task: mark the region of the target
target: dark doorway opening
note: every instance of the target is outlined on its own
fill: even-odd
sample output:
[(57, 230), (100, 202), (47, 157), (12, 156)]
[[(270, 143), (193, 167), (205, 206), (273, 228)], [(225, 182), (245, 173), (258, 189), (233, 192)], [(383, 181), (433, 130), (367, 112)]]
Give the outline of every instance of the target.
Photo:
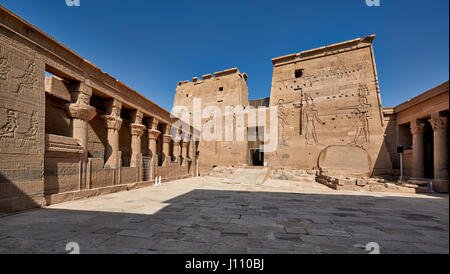
[(265, 128), (252, 127), (248, 129), (248, 147), (249, 153), (248, 151), (249, 158), (248, 165), (251, 166), (264, 166), (264, 153), (262, 149), (262, 141), (260, 140), (264, 140), (264, 135), (263, 137), (264, 129)]
[(424, 135), (424, 177), (429, 179), (433, 179), (434, 177), (434, 139), (433, 130), (431, 126), (430, 122), (426, 122), (425, 130)]
[(249, 153), (250, 161), (249, 165), (252, 166), (264, 166), (264, 153), (259, 150), (260, 149), (249, 149)]

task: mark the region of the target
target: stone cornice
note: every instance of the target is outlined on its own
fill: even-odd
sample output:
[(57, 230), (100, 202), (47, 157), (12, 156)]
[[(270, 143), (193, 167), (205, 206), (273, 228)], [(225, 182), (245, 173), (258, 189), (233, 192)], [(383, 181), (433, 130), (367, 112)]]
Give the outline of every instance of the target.
[(308, 50), (295, 54), (291, 54), (271, 59), (274, 66), (276, 66), (288, 64), (294, 62), (302, 61), (310, 59), (339, 53), (356, 49), (366, 47), (370, 47), (375, 37), (375, 34), (360, 38), (359, 38), (330, 45)]
[(449, 81), (447, 81), (443, 83), (407, 101), (399, 105), (394, 108), (394, 113), (398, 113), (414, 106), (428, 100), (433, 97), (438, 96), (446, 92), (449, 92)]

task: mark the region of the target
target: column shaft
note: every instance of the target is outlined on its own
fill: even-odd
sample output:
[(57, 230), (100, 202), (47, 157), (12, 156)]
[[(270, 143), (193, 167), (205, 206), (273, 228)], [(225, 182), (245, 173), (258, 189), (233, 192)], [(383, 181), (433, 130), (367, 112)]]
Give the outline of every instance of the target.
[(166, 134), (164, 135), (163, 136), (163, 152), (162, 150), (163, 164), (164, 166), (169, 165), (171, 161), (170, 151), (170, 147), (171, 135)]
[(447, 117), (436, 116), (430, 119), (430, 124), (431, 122), (434, 132), (434, 178), (441, 180), (449, 180), (448, 173), (448, 150), (447, 127)]
[(109, 107), (110, 111), (110, 115), (104, 115), (101, 117), (105, 120), (107, 129), (107, 143), (105, 149), (105, 167), (116, 169), (120, 167), (119, 164), (120, 163), (119, 158), (119, 131), (121, 127), (122, 123), (122, 119), (120, 118), (120, 114), (122, 103), (116, 100), (113, 100)]
[(424, 178), (424, 131), (425, 123), (418, 121), (412, 121), (411, 124), (412, 141), (413, 151), (413, 177), (418, 178)]
[(132, 124), (131, 127), (130, 132), (132, 136), (131, 145), (131, 149), (132, 153), (131, 158), (130, 167), (140, 167), (141, 165), (142, 152), (141, 149), (141, 138), (143, 134), (146, 127), (144, 125), (138, 124)]
[(174, 140), (173, 145), (174, 146), (173, 149), (174, 162), (179, 162), (181, 153), (180, 155), (181, 150), (180, 145), (180, 140)]

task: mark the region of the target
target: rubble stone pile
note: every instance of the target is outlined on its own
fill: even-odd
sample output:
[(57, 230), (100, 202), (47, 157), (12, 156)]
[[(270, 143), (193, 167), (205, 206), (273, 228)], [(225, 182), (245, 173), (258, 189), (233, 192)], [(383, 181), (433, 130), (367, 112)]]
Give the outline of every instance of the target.
[(315, 170), (284, 170), (279, 169), (277, 170), (272, 170), (271, 178), (273, 179), (282, 180), (297, 181), (310, 182), (314, 182), (317, 171)]
[(205, 174), (205, 176), (210, 177), (226, 178), (229, 177), (233, 176), (236, 171), (237, 170), (233, 167), (216, 167), (212, 169), (212, 170)]
[(428, 186), (420, 186), (416, 184), (412, 183), (404, 182), (388, 182), (381, 178), (369, 178), (367, 177), (363, 178), (337, 177), (333, 177), (321, 174), (316, 175), (316, 182), (323, 184), (327, 186), (336, 190), (366, 191), (377, 192), (389, 192), (412, 193), (422, 193), (429, 192)]

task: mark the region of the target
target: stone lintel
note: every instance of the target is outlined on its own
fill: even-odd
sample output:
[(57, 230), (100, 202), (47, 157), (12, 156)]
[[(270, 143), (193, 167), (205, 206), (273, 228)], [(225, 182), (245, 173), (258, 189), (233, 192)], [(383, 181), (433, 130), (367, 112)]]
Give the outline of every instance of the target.
[(57, 77), (53, 76), (54, 77), (46, 77), (45, 80), (45, 92), (46, 92), (58, 98), (60, 98), (67, 101), (71, 101), (71, 93), (66, 84), (63, 80)]

